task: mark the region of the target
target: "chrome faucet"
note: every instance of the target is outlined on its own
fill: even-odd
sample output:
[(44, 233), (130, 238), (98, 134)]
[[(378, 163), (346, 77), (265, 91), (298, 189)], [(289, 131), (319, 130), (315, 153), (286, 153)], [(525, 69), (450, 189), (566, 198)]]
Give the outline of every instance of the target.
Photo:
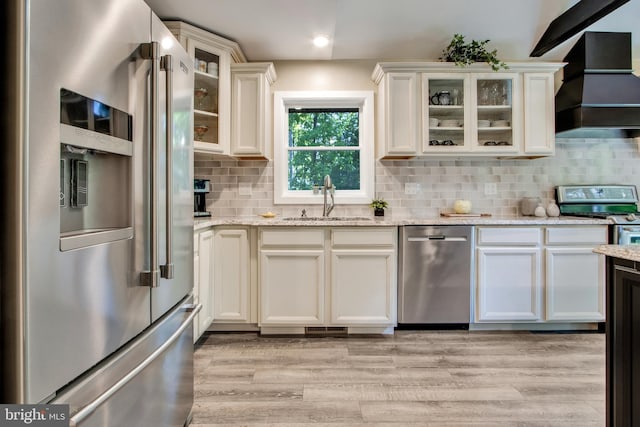
[[(323, 217), (328, 217), (331, 212), (335, 206), (334, 193), (334, 188), (329, 175), (324, 176), (323, 195), (324, 200), (323, 209)], [(327, 192), (329, 192), (331, 200), (331, 206), (327, 207)]]

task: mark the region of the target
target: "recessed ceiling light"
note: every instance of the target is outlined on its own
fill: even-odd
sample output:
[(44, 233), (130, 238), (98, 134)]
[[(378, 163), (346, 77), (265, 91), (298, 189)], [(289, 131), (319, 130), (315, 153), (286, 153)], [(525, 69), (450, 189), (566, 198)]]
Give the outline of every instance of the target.
[(320, 36), (315, 37), (313, 40), (314, 45), (318, 47), (324, 47), (328, 45), (329, 44), (329, 40), (327, 36), (320, 35)]

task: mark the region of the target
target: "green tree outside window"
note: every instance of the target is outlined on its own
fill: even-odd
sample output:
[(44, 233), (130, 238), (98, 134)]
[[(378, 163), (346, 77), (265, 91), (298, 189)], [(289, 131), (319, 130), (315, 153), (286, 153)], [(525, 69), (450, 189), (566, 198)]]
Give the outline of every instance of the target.
[(359, 109), (350, 108), (343, 109), (337, 108), (311, 108), (297, 109), (291, 108), (288, 112), (289, 125), (288, 134), (288, 190), (309, 190), (315, 185), (322, 186), (324, 175), (330, 175), (337, 190), (360, 190), (360, 182)]

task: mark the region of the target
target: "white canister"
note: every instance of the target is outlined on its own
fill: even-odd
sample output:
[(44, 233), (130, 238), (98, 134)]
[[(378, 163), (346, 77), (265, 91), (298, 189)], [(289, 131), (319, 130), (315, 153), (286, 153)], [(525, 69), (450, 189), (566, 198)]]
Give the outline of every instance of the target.
[(209, 62), (207, 65), (207, 73), (217, 77), (218, 75), (218, 63), (214, 62)]
[(533, 216), (535, 211), (536, 207), (542, 203), (541, 199), (538, 197), (525, 197), (520, 201), (520, 206), (521, 214), (525, 216)]
[(539, 205), (535, 208), (534, 213), (534, 215), (537, 217), (546, 217), (546, 212), (545, 208), (541, 205)]

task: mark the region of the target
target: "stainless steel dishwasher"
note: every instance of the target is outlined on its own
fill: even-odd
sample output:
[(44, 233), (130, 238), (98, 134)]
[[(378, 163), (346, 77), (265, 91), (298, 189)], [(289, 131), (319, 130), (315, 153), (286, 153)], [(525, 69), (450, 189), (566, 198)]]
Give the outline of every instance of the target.
[(400, 228), (400, 235), (398, 305), (399, 325), (419, 324), (423, 325), (434, 324), (468, 327), (470, 316), (470, 302), (472, 278), (473, 252), (473, 226), (404, 226)]

